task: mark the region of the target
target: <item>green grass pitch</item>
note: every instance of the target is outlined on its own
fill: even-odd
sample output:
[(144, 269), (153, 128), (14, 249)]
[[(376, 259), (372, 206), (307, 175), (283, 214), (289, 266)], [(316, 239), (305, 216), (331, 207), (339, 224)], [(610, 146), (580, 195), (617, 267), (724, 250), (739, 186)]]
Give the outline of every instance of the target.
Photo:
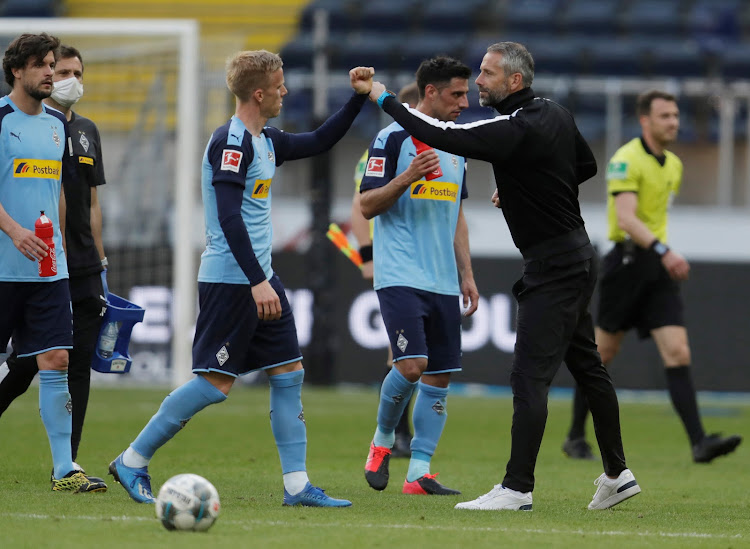
[[(108, 478), (108, 493), (80, 495), (51, 493), (48, 480), (52, 464), (47, 440), (38, 412), (37, 390), (34, 386), (0, 418), (0, 545), (3, 549), (116, 547), (129, 548), (361, 548), (448, 548), (657, 547), (661, 549), (691, 547), (750, 548), (750, 483), (747, 440), (735, 453), (707, 465), (692, 464), (684, 432), (668, 402), (620, 404), (627, 461), (643, 490), (641, 494), (606, 512), (585, 509), (595, 491), (594, 480), (602, 472), (600, 462), (578, 462), (563, 457), (560, 448), (570, 415), (569, 401), (551, 400), (547, 428), (538, 461), (533, 513), (454, 511), (455, 503), (478, 496), (500, 482), (508, 456), (512, 404), (509, 398), (450, 396), (449, 419), (432, 467), (446, 485), (463, 491), (464, 496), (446, 497), (407, 496), (400, 493), (408, 461), (391, 460), (391, 485), (383, 492), (372, 491), (364, 480), (363, 467), (375, 423), (377, 395), (375, 390), (305, 388), (303, 394), (308, 431), (308, 470), (311, 480), (334, 496), (351, 499), (355, 505), (347, 509), (282, 508), (282, 486), (279, 463), (269, 425), (267, 388), (237, 387), (226, 402), (206, 409), (155, 456), (150, 467), (155, 492), (173, 474), (192, 472), (208, 478), (218, 489), (223, 506), (218, 521), (207, 533), (167, 532), (154, 517), (153, 506), (135, 504), (106, 473), (107, 465), (129, 443), (156, 410), (166, 390), (93, 389), (79, 461), (91, 474)], [(706, 429), (748, 435), (750, 404), (702, 402)]]

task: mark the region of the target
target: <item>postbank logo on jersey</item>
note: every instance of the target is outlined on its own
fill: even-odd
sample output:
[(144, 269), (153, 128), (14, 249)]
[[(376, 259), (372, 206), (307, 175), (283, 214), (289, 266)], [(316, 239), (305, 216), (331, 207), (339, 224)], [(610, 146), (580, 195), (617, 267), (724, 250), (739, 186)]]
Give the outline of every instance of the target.
[(459, 185), (451, 182), (429, 181), (420, 180), (411, 184), (410, 199), (416, 199), (435, 200), (456, 202), (459, 190)]
[(268, 179), (262, 180), (256, 178), (253, 189), (252, 198), (260, 199), (264, 199), (268, 198), (269, 193), (272, 179)]
[(231, 171), (237, 173), (239, 173), (240, 164), (243, 156), (243, 152), (237, 150), (229, 149), (224, 149), (222, 153), (222, 161), (221, 165), (220, 170), (227, 171)]
[(54, 179), (59, 179), (61, 175), (61, 161), (33, 159), (14, 159), (13, 174), (13, 178), (31, 178)]

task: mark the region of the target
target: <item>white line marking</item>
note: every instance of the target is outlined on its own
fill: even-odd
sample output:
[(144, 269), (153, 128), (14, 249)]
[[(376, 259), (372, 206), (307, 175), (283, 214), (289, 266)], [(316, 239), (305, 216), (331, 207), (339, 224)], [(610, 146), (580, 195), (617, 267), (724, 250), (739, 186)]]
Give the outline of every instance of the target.
[[(594, 535), (606, 537), (630, 536), (645, 537), (670, 538), (727, 539), (743, 539), (743, 534), (716, 534), (696, 532), (637, 532), (617, 531), (577, 530), (543, 529), (500, 527), (469, 527), (437, 525), (387, 524), (361, 524), (357, 527), (363, 528), (417, 530), (433, 530), (476, 532), (493, 532), (539, 534), (548, 535)], [(24, 519), (50, 520), (48, 519), (106, 521), (150, 521), (157, 522), (156, 518), (133, 516), (93, 516), (77, 515), (73, 516), (13, 513), (9, 513), (2, 516)], [(316, 523), (305, 521), (302, 525), (288, 521), (249, 520), (245, 521), (231, 520), (223, 520), (219, 517), (218, 521), (222, 523), (240, 526), (246, 529), (252, 529), (252, 525), (259, 526), (283, 526), (288, 528), (296, 525), (308, 527), (352, 528), (352, 523), (335, 522), (331, 523)]]

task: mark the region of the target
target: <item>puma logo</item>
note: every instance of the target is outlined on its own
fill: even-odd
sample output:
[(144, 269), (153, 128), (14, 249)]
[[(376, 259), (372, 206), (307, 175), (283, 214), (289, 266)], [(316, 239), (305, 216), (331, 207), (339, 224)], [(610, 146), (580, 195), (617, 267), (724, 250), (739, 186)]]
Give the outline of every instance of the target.
[(13, 132), (9, 132), (11, 136), (12, 136), (18, 139), (19, 143), (21, 142), (20, 136), (20, 132), (17, 134), (16, 134)]

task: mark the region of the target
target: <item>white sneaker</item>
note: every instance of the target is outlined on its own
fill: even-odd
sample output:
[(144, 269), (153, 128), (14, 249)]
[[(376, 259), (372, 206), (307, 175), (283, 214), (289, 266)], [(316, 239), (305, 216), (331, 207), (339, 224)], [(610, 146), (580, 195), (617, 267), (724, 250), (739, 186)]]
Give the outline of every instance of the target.
[(592, 501), (588, 506), (588, 510), (603, 510), (614, 506), (629, 498), (634, 496), (641, 492), (641, 490), (633, 474), (629, 469), (624, 469), (616, 479), (610, 479), (604, 473), (593, 482), (598, 486), (597, 490), (593, 497)]
[(498, 484), (489, 492), (471, 501), (459, 503), (455, 505), (455, 509), (485, 510), (499, 510), (532, 511), (532, 492), (523, 493), (503, 487), (502, 484)]

